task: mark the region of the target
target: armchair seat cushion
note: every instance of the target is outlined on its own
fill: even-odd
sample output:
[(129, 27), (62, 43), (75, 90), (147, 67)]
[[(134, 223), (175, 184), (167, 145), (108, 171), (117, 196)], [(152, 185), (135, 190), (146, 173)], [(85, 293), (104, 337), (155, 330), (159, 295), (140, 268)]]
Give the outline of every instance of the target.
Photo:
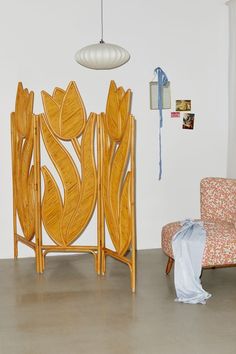
[[(206, 241), (202, 264), (203, 267), (219, 266), (236, 264), (236, 229), (234, 223), (224, 222), (215, 222), (204, 220), (204, 227), (206, 231)], [(169, 257), (173, 258), (172, 243), (172, 238), (177, 231), (181, 228), (180, 222), (173, 222), (166, 225), (162, 228), (162, 249)]]

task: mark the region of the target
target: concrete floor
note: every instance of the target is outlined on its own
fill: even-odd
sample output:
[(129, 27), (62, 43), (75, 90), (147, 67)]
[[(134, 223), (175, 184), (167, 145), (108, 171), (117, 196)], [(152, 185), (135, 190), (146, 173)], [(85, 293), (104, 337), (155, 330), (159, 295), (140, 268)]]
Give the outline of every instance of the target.
[(72, 255), (48, 257), (44, 274), (40, 276), (35, 274), (34, 259), (0, 260), (0, 354), (76, 354), (180, 354), (236, 354), (236, 268), (205, 270), (202, 277), (203, 287), (214, 295), (205, 305), (187, 305), (174, 302), (175, 294), (173, 283), (173, 273), (167, 277), (164, 273), (166, 259), (161, 250), (138, 251), (138, 268), (137, 291), (135, 295), (130, 293), (128, 267), (109, 258), (106, 277), (98, 277), (94, 271), (94, 263), (91, 255)]

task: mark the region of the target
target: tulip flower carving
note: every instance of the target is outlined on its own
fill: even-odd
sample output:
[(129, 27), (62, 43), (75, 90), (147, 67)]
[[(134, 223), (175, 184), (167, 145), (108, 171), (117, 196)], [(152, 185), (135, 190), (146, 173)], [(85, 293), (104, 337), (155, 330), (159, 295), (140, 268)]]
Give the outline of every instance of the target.
[(123, 88), (117, 88), (115, 83), (111, 80), (107, 101), (106, 112), (102, 117), (103, 139), (104, 150), (103, 167), (103, 196), (106, 221), (111, 238), (114, 246), (119, 255), (124, 255), (129, 248), (131, 240), (131, 173), (126, 171), (130, 154), (131, 132), (132, 117), (130, 113), (131, 90), (125, 92)]
[[(51, 97), (47, 92), (43, 91), (42, 96), (45, 114), (41, 122), (41, 127), (44, 143), (48, 153), (59, 175), (63, 185), (64, 195), (62, 196), (59, 188), (53, 176), (47, 167), (43, 165), (42, 170), (45, 186), (42, 204), (42, 219), (46, 230), (55, 243), (61, 246), (67, 246), (74, 242), (81, 234), (84, 229), (87, 225), (93, 213), (96, 201), (97, 187), (97, 175), (95, 163), (93, 146), (96, 120), (97, 116), (93, 113), (87, 118), (83, 102), (75, 83), (71, 82), (66, 91), (56, 88)], [(79, 159), (81, 167), (81, 176), (72, 157), (60, 140), (70, 141), (72, 144)], [(77, 140), (81, 136), (81, 143)]]
[(14, 192), (15, 194), (16, 208), (20, 224), (25, 238), (30, 241), (34, 237), (35, 231), (34, 212), (35, 208), (34, 195), (34, 167), (32, 164), (33, 142), (33, 106), (34, 94), (23, 88), (22, 83), (19, 82), (17, 90), (15, 112), (11, 114), (12, 120), (12, 141), (13, 163)]

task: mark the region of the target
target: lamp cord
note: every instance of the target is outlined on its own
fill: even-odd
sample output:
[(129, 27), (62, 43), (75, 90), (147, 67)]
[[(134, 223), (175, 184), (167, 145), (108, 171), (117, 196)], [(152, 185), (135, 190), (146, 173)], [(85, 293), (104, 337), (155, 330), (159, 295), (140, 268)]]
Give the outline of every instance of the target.
[(103, 0), (101, 0), (101, 38), (100, 43), (104, 43), (103, 36)]

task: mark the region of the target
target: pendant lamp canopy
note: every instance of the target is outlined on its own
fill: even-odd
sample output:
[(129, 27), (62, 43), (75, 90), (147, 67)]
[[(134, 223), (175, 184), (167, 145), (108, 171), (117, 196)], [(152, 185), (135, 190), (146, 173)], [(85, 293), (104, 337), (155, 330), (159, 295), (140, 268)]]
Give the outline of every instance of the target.
[(99, 43), (86, 46), (76, 52), (75, 56), (75, 60), (81, 65), (88, 68), (98, 70), (104, 70), (113, 69), (121, 66), (130, 60), (130, 55), (127, 50), (115, 44), (105, 43), (103, 39), (103, 0), (101, 0), (101, 39)]

